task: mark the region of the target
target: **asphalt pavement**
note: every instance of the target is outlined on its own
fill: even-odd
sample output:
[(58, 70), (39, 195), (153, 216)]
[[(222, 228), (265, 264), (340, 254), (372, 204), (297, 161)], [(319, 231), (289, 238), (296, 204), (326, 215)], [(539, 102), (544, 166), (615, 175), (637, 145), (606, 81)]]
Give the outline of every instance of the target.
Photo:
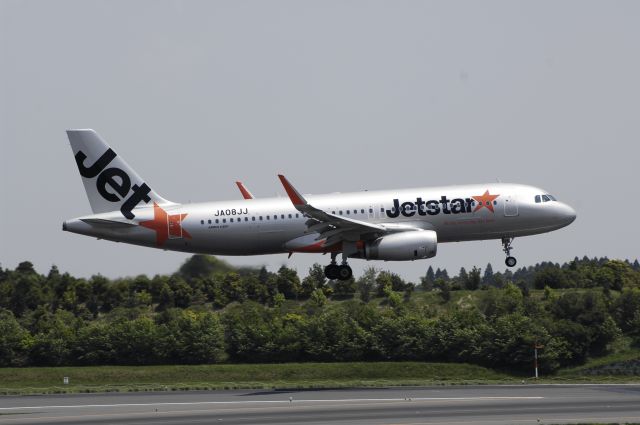
[(587, 422), (623, 423), (640, 422), (640, 385), (532, 385), (506, 386), (462, 386), (303, 390), (258, 390), (84, 394), (29, 396), (0, 396), (0, 424), (134, 424), (138, 425), (201, 424), (411, 424), (472, 424), (476, 425), (517, 424), (553, 424)]

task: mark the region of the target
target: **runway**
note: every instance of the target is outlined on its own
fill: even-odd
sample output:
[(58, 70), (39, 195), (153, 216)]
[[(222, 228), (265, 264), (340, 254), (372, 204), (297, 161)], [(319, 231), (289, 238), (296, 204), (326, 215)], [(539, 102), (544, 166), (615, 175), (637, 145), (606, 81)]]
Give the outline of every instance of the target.
[(296, 390), (265, 391), (261, 390), (188, 392), (122, 393), (0, 397), (0, 424), (134, 424), (138, 425), (201, 424), (409, 424), (472, 424), (476, 425), (513, 424), (549, 424), (587, 422), (640, 422), (640, 385), (524, 385), (514, 386), (399, 387), (376, 389)]

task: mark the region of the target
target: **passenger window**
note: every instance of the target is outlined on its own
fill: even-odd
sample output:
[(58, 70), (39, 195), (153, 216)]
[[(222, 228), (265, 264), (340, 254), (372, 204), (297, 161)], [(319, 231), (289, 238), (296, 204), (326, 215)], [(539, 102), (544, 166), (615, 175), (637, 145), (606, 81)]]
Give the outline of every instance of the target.
[(540, 195), (536, 195), (535, 197), (535, 201), (536, 203), (540, 203), (541, 202), (541, 198)]
[(201, 224), (203, 225), (204, 224), (204, 220), (201, 220)]
[(211, 220), (209, 218), (208, 223), (209, 224), (211, 224)]
[(262, 221), (263, 220), (263, 216), (259, 216), (259, 220)]
[(364, 214), (365, 212), (365, 210), (363, 209), (361, 209), (361, 214)]
[(369, 210), (369, 213), (373, 213), (373, 209), (371, 207)]
[(299, 218), (299, 214), (297, 212), (295, 215), (296, 218)]
[(288, 218), (291, 219), (292, 218), (292, 214), (288, 214)]
[(255, 216), (253, 216), (251, 217), (252, 221), (255, 221)]
[(233, 223), (234, 222), (234, 218), (230, 218), (230, 222)]
[(349, 215), (350, 214), (350, 210), (346, 210), (346, 214)]
[(268, 214), (266, 217), (266, 220), (270, 220), (270, 216)]
[(226, 223), (226, 219), (221, 220), (224, 222), (222, 223)]
[(283, 213), (281, 216), (281, 219), (284, 219), (285, 217), (285, 216)]
[(341, 211), (339, 211), (339, 215), (342, 215), (344, 213)]
[(245, 217), (245, 220), (243, 221), (247, 222), (248, 221), (248, 217)]
[(219, 219), (215, 219), (215, 223), (218, 224), (219, 223)]
[(384, 210), (384, 207), (381, 207), (380, 209), (380, 213), (381, 211), (383, 214)]
[(275, 215), (273, 216), (274, 220), (277, 220), (278, 216), (277, 218), (277, 215)]

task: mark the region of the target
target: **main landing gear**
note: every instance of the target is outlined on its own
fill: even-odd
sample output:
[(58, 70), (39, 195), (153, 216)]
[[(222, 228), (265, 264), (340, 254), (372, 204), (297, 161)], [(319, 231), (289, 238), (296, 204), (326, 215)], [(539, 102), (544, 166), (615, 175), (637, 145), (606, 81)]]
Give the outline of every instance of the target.
[(510, 254), (512, 247), (513, 238), (504, 237), (502, 240), (503, 250), (507, 256), (505, 260), (505, 264), (509, 267), (514, 267), (517, 263), (517, 262), (516, 258), (511, 256)]
[(341, 265), (336, 264), (336, 259), (337, 253), (331, 253), (331, 263), (325, 267), (324, 272), (326, 278), (330, 280), (349, 280), (353, 275), (351, 267), (347, 263), (346, 258), (347, 257), (343, 256), (343, 261)]

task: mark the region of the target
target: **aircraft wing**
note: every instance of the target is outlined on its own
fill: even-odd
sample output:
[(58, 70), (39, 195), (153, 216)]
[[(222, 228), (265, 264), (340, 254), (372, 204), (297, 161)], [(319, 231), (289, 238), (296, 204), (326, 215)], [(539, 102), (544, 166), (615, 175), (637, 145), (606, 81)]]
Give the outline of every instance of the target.
[(372, 240), (389, 231), (385, 226), (366, 222), (333, 214), (328, 213), (309, 204), (306, 200), (283, 175), (278, 175), (292, 203), (296, 209), (310, 219), (306, 222), (307, 228), (307, 233), (319, 233), (317, 240), (326, 239), (325, 246), (330, 246), (338, 242), (347, 241)]

